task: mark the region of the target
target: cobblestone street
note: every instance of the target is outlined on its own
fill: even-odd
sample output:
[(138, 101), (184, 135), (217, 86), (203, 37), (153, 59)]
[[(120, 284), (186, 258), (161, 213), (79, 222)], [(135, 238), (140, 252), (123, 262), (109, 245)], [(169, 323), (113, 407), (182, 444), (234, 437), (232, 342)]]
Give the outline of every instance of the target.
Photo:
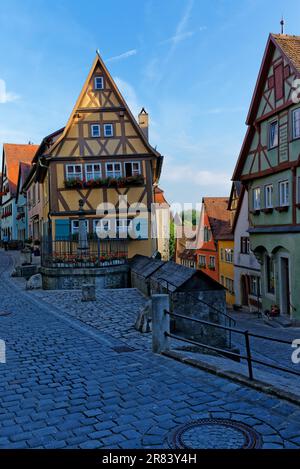
[[(0, 251), (1, 286), (0, 293), (1, 310), (9, 314), (0, 316), (0, 338), (6, 341), (8, 363), (0, 365), (0, 448), (165, 448), (170, 446), (176, 428), (194, 420), (215, 417), (230, 419), (250, 425), (259, 436), (263, 448), (300, 448), (300, 407), (167, 358), (153, 354), (150, 349), (150, 335), (145, 338), (134, 330), (132, 324), (138, 308), (145, 300), (138, 292), (125, 290), (122, 297), (115, 291), (110, 292), (110, 302), (101, 313), (101, 322), (97, 321), (97, 302), (92, 307), (86, 306), (87, 312), (82, 316), (75, 312), (80, 307), (78, 292), (70, 292), (74, 297), (74, 308), (66, 313), (62, 301), (63, 292), (34, 293), (21, 290), (22, 284), (10, 278), (9, 273), (13, 266), (13, 254)], [(232, 429), (233, 441), (223, 441), (223, 447), (230, 447), (239, 436)], [(208, 431), (201, 444), (206, 447), (210, 444), (212, 433)], [(192, 444), (195, 433), (186, 432), (186, 445)], [(125, 329), (122, 325), (124, 317), (130, 326)]]

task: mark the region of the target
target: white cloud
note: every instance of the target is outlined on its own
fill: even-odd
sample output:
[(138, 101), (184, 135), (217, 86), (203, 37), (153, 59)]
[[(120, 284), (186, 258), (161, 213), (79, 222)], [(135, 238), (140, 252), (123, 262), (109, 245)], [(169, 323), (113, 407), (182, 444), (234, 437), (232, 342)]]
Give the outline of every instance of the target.
[(165, 44), (169, 43), (176, 44), (180, 42), (189, 37), (193, 36), (196, 33), (193, 31), (189, 31), (185, 32), (176, 34), (175, 35), (160, 42), (159, 41), (159, 45)]
[(2, 103), (2, 104), (14, 101), (20, 97), (16, 94), (11, 92), (8, 92), (6, 89), (6, 84), (4, 80), (2, 79), (0, 79), (0, 103)]
[(121, 93), (134, 116), (137, 117), (142, 108), (142, 107), (139, 102), (135, 91), (132, 85), (127, 82), (124, 80), (118, 77), (117, 76), (114, 80)]
[(131, 49), (119, 55), (115, 56), (112, 57), (107, 59), (106, 62), (112, 62), (125, 59), (132, 56), (136, 55), (138, 51), (136, 50), (138, 49)]

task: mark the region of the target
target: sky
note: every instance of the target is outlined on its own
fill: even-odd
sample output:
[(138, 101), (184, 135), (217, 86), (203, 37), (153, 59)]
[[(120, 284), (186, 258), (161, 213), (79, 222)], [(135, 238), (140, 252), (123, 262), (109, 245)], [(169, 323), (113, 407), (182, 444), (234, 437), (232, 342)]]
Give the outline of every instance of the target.
[(0, 148), (3, 142), (18, 143), (32, 142), (38, 144), (44, 136), (64, 126), (79, 94), (98, 49), (101, 55), (135, 116), (143, 106), (149, 113), (150, 121), (149, 134), (150, 142), (165, 158), (160, 182), (169, 203), (200, 203), (203, 196), (229, 196), (231, 178), (246, 129), (245, 121), (269, 32), (279, 33), (282, 14), (286, 22), (286, 34), (300, 34), (300, 0), (102, 0), (50, 0), (0, 0)]

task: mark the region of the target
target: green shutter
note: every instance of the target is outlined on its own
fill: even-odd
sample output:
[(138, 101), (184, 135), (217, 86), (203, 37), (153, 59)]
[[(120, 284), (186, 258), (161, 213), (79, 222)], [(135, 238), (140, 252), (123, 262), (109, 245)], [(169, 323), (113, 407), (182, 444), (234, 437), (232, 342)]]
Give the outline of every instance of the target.
[(67, 219), (59, 219), (55, 220), (55, 239), (58, 240), (69, 240), (70, 238), (70, 221)]

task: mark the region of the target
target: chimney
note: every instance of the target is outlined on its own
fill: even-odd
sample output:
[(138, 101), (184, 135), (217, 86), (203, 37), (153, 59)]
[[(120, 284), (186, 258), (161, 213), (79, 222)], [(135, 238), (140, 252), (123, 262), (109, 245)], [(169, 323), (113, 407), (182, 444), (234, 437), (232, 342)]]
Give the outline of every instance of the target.
[(146, 112), (144, 108), (143, 107), (138, 116), (138, 122), (141, 129), (143, 133), (147, 140), (148, 140), (148, 133), (149, 117), (147, 112)]

